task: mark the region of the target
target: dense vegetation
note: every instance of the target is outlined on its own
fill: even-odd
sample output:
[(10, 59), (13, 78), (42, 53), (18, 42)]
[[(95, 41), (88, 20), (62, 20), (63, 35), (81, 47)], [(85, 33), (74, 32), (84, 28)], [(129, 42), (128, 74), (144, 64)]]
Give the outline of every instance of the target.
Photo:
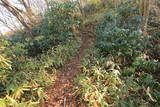
[[(160, 104), (160, 83), (159, 79), (160, 61), (160, 32), (158, 31), (154, 32), (150, 30), (147, 35), (142, 32), (144, 28), (143, 23), (144, 19), (141, 17), (139, 8), (133, 0), (128, 2), (122, 3), (116, 8), (108, 8), (104, 14), (102, 20), (100, 20), (100, 23), (95, 30), (96, 35), (95, 40), (96, 42), (94, 47), (88, 51), (88, 53), (82, 62), (83, 73), (77, 77), (76, 81), (78, 94), (82, 97), (82, 101), (88, 102), (88, 106), (101, 107), (145, 107), (158, 107)], [(154, 16), (151, 11), (150, 19)]]
[(8, 38), (1, 38), (0, 41), (1, 47), (0, 54), (1, 52), (0, 59), (0, 107), (32, 107), (36, 105), (41, 101), (44, 101), (47, 97), (44, 91), (46, 87), (50, 86), (56, 76), (57, 71), (64, 65), (66, 61), (70, 60), (77, 52), (81, 44), (81, 39), (75, 35), (78, 33), (72, 30), (78, 28), (80, 21), (77, 17), (77, 7), (75, 3), (64, 3), (62, 4), (54, 2), (51, 6), (47, 11), (44, 17), (42, 24), (34, 28), (33, 27), (33, 31), (36, 36), (34, 37), (30, 36), (30, 34), (25, 31), (19, 32)]
[[(32, 35), (25, 30), (20, 31), (9, 37), (0, 37), (0, 107), (37, 107), (40, 102), (43, 102), (48, 98), (44, 90), (54, 84), (54, 81), (59, 71), (66, 63), (68, 61), (75, 57), (81, 47), (82, 39), (78, 36), (81, 31), (84, 37), (85, 35), (84, 28), (94, 41), (92, 48), (88, 50), (80, 65), (82, 72), (75, 79), (75, 87), (78, 98), (80, 97), (80, 101), (90, 107), (159, 107), (160, 105), (160, 47), (160, 30), (158, 16), (154, 9), (148, 10), (149, 16), (144, 17), (139, 4), (137, 4), (137, 0), (123, 0), (126, 1), (115, 5), (112, 1), (98, 0), (89, 0), (83, 8), (76, 2), (70, 2), (66, 0), (68, 2), (51, 2), (42, 19), (41, 24), (32, 28)], [(157, 1), (156, 9), (160, 9), (160, 3)]]

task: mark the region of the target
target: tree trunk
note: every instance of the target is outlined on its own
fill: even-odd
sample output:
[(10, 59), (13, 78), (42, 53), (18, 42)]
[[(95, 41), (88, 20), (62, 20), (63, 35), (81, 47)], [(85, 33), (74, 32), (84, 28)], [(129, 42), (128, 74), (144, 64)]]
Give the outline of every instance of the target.
[(80, 11), (83, 17), (84, 16), (85, 17), (86, 16), (83, 8), (84, 8), (82, 4), (84, 2), (82, 0), (78, 0), (78, 3)]
[(0, 0), (0, 5), (1, 5), (9, 11), (12, 15), (16, 17), (21, 24), (22, 24), (25, 29), (33, 35), (32, 32), (32, 27), (36, 26), (41, 20), (41, 18), (34, 13), (30, 5), (30, 2), (27, 3), (25, 0), (18, 0), (20, 3), (25, 9), (26, 10), (20, 9), (12, 4), (7, 0)]

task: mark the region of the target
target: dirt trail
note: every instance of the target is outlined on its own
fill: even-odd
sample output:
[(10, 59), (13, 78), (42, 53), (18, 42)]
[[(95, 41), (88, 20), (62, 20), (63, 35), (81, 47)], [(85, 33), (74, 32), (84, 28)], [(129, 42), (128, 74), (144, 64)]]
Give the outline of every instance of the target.
[(85, 105), (79, 104), (79, 102), (77, 100), (77, 96), (75, 94), (75, 90), (73, 86), (73, 81), (77, 74), (81, 72), (81, 68), (79, 67), (81, 59), (83, 58), (87, 49), (91, 47), (92, 43), (92, 41), (88, 34), (88, 32), (84, 32), (80, 34), (81, 37), (83, 42), (78, 54), (77, 55), (74, 59), (67, 63), (61, 71), (62, 72), (58, 75), (56, 80), (55, 81), (53, 86), (47, 90), (47, 94), (49, 98), (41, 107), (85, 107)]

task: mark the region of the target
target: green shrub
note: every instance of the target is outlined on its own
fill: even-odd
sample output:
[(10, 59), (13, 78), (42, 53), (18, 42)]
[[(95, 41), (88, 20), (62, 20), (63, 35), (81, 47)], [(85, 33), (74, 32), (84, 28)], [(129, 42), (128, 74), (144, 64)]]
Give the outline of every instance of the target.
[(80, 23), (79, 18), (77, 14), (78, 12), (78, 8), (75, 3), (71, 2), (59, 3), (55, 2), (51, 2), (50, 7), (47, 12), (46, 11), (44, 22), (43, 20), (44, 28), (47, 25), (47, 27), (43, 29), (45, 30), (46, 29), (48, 33), (48, 29), (50, 33), (51, 34), (55, 34), (53, 35), (61, 36), (65, 38), (68, 36), (72, 35), (75, 32), (71, 32), (73, 27), (76, 26), (78, 27), (79, 23)]
[(101, 50), (104, 55), (108, 55), (111, 54), (115, 56), (123, 56), (121, 57), (130, 56), (134, 56), (138, 54), (139, 52), (137, 50), (140, 46), (141, 48), (141, 44), (138, 43), (138, 39), (140, 39), (142, 34), (137, 31), (133, 31), (133, 32), (128, 29), (124, 29), (116, 28), (113, 29), (108, 31), (104, 31), (101, 36), (99, 34), (97, 38), (98, 42), (96, 45), (97, 48), (101, 49)]
[[(67, 40), (71, 37), (75, 36), (76, 32), (75, 33), (74, 29), (79, 26), (80, 22), (79, 17), (81, 16), (77, 15), (78, 9), (75, 3), (71, 2), (59, 3), (55, 2), (51, 2), (50, 7), (46, 12), (43, 20), (41, 25), (37, 27), (33, 28), (33, 31), (39, 36), (37, 36), (33, 38), (30, 38), (30, 41), (26, 47), (26, 48), (28, 51), (29, 56), (36, 56), (36, 55), (44, 53), (46, 51), (47, 51), (53, 47), (51, 46), (56, 46)], [(42, 35), (44, 36), (40, 36), (38, 35)]]
[(57, 45), (58, 43), (54, 40), (48, 37), (42, 36), (38, 36), (33, 39), (34, 40), (29, 41), (28, 45), (25, 46), (25, 47), (28, 51), (29, 56), (38, 56), (36, 55), (41, 54), (47, 51), (52, 48), (52, 47)]
[(159, 62), (155, 60), (151, 60), (139, 57), (135, 58), (135, 61), (133, 63), (133, 67), (134, 65), (136, 69), (140, 71), (151, 72), (153, 73), (159, 70), (160, 68), (160, 62)]
[(148, 51), (148, 54), (153, 58), (160, 61), (160, 53), (159, 55), (160, 51), (160, 33), (158, 32), (154, 32), (156, 33), (152, 33), (154, 34), (148, 37), (149, 38), (143, 39), (147, 42), (145, 42), (145, 46)]
[(139, 10), (137, 7), (135, 7), (133, 2), (126, 2), (122, 4), (121, 4), (119, 8), (110, 10), (105, 14), (104, 18), (99, 27), (97, 27), (97, 39), (96, 37), (97, 42), (96, 47), (100, 49), (104, 56), (106, 56), (112, 54), (113, 56), (124, 57), (133, 57), (138, 55), (144, 51), (144, 48), (140, 42), (140, 39), (141, 41), (143, 35), (141, 31), (141, 28), (140, 23), (144, 22), (143, 21), (140, 15)]

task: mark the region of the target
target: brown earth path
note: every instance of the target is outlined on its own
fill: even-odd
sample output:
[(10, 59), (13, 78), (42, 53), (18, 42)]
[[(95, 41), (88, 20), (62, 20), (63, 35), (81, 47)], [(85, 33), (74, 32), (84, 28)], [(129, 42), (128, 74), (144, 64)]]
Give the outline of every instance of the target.
[(74, 78), (79, 74), (82, 70), (79, 65), (80, 65), (81, 59), (84, 57), (86, 50), (90, 48), (92, 44), (92, 41), (88, 32), (84, 32), (80, 34), (80, 38), (81, 37), (83, 42), (80, 48), (79, 52), (74, 59), (73, 59), (67, 63), (61, 71), (59, 75), (57, 77), (55, 81), (53, 86), (47, 90), (48, 99), (45, 103), (40, 106), (42, 107), (86, 107), (85, 104), (80, 104), (78, 100), (78, 96), (75, 95), (75, 89), (73, 85)]

